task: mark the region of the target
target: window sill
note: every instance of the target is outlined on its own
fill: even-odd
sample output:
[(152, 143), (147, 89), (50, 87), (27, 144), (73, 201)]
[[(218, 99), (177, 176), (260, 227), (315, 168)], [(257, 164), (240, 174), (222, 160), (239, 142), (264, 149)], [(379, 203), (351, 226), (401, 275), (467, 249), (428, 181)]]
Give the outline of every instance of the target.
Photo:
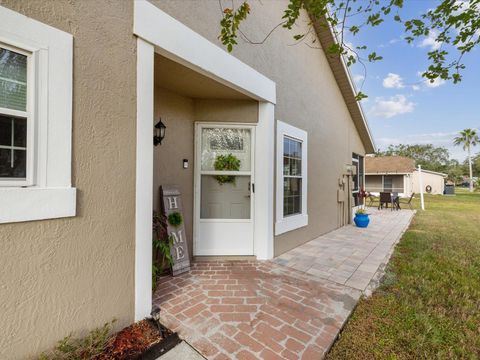
[(30, 188), (0, 188), (0, 224), (18, 222), (39, 220), (68, 217), (76, 216), (76, 188), (38, 188), (32, 187)]
[(308, 225), (308, 215), (306, 214), (299, 214), (301, 215), (297, 215), (281, 219), (281, 220), (276, 222), (275, 227), (275, 235), (278, 235), (294, 230)]

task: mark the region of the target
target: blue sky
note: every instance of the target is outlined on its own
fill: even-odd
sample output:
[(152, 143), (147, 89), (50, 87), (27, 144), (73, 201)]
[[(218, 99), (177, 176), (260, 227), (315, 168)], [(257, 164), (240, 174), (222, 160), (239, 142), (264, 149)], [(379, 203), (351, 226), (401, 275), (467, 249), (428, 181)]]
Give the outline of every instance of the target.
[[(454, 147), (451, 142), (456, 133), (465, 128), (480, 128), (480, 48), (465, 56), (464, 61), (467, 67), (464, 71), (462, 82), (455, 85), (450, 82), (437, 82), (433, 84), (423, 81), (419, 74), (428, 67), (427, 52), (437, 45), (432, 38), (421, 39), (412, 44), (407, 44), (402, 38), (404, 33), (401, 25), (388, 18), (380, 27), (363, 29), (360, 34), (349, 39), (355, 46), (367, 45), (369, 50), (383, 56), (383, 60), (373, 63), (367, 63), (367, 74), (363, 80), (363, 67), (355, 65), (350, 69), (358, 87), (364, 81), (362, 91), (370, 97), (362, 101), (377, 147), (385, 150), (389, 144), (407, 144), (430, 143), (448, 148), (452, 157), (462, 161), (467, 157), (461, 147)], [(404, 18), (417, 17), (428, 8), (432, 8), (436, 2), (426, 1), (407, 1), (400, 15)], [(480, 152), (478, 145), (473, 152)]]

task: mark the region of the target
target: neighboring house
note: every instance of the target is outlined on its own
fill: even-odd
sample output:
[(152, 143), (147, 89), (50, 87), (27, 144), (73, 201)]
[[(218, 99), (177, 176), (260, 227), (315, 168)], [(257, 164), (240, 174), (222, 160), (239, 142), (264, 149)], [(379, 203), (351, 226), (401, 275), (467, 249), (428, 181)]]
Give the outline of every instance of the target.
[[(70, 333), (88, 330), (116, 318), (118, 328), (149, 315), (151, 308), (152, 211), (159, 209), (159, 185), (176, 183), (182, 195), (187, 241), (193, 256), (238, 255), (269, 259), (345, 224), (352, 206), (360, 204), (357, 193), (363, 186), (363, 157), (375, 148), (353, 85), (343, 60), (302, 44), (292, 46), (294, 32), (279, 28), (260, 46), (240, 41), (230, 56), (218, 41), (220, 13), (217, 1), (122, 1), (0, 0), (0, 264), (0, 306), (1, 310), (0, 359), (26, 358), (45, 350)], [(289, 1), (251, 2), (253, 9), (244, 27), (253, 39), (261, 37), (277, 24)], [(230, 154), (241, 160), (238, 171), (226, 173), (215, 166), (217, 156)], [(315, 22), (315, 47), (327, 48), (335, 40), (328, 29)], [(167, 133), (159, 146), (153, 146), (154, 126), (162, 119)], [(218, 176), (235, 176), (235, 181), (219, 185)], [(310, 18), (303, 12), (298, 26), (307, 28)]]
[(414, 193), (420, 193), (420, 183), (423, 184), (423, 191), (427, 193), (436, 194), (443, 194), (445, 189), (445, 180), (448, 175), (441, 173), (422, 169), (421, 174), (422, 178), (422, 182), (420, 182), (420, 172), (415, 166), (415, 160), (406, 157), (398, 156), (390, 156), (378, 157), (368, 156), (365, 160), (365, 190), (368, 192), (395, 192), (402, 193), (408, 196)]

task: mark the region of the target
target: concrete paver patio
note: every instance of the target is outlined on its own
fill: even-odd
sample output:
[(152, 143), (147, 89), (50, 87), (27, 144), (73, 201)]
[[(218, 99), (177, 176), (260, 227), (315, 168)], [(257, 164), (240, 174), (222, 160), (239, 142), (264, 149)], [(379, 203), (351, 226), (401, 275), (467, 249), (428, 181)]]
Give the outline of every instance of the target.
[(408, 210), (397, 211), (379, 210), (370, 207), (368, 211), (371, 215), (371, 222), (368, 228), (360, 228), (353, 226), (346, 226), (319, 237), (274, 259), (275, 263), (293, 268), (320, 278), (328, 280), (360, 290), (365, 291), (370, 282), (376, 278), (374, 276), (378, 270), (382, 271), (387, 263), (395, 245), (410, 223), (415, 212)]
[(413, 216), (413, 212), (404, 210), (397, 212), (386, 210), (379, 212), (371, 210), (373, 214), (370, 227), (363, 229), (347, 226), (313, 240), (271, 261), (198, 261), (193, 263), (191, 272), (175, 277), (167, 277), (161, 280), (154, 295), (154, 303), (161, 307), (161, 322), (173, 330), (209, 359), (321, 359), (330, 347), (365, 289), (378, 275), (388, 260), (393, 248)]

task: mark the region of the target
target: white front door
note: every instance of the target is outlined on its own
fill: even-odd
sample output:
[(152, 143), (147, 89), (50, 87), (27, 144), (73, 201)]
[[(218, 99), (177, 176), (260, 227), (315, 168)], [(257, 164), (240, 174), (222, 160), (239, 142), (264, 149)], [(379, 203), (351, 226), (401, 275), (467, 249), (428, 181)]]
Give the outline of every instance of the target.
[(195, 179), (195, 215), (194, 238), (194, 255), (198, 256), (207, 255), (253, 255), (254, 251), (253, 235), (254, 169), (253, 149), (254, 141), (254, 127), (245, 125), (225, 125), (197, 123), (195, 130), (196, 134)]

